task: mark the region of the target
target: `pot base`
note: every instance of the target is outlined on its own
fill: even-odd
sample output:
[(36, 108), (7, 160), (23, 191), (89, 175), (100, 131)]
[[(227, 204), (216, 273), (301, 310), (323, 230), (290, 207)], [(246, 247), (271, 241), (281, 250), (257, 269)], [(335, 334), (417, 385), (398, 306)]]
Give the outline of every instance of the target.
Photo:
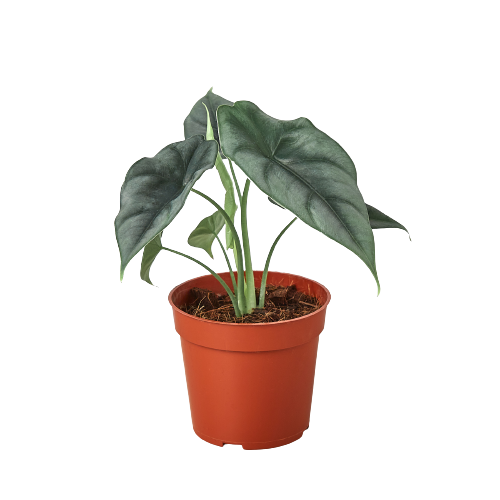
[(196, 435), (205, 441), (209, 443), (221, 447), (225, 446), (223, 444), (241, 445), (243, 449), (248, 450), (256, 450), (273, 448), (283, 446), (291, 443), (301, 438), (303, 434), (303, 431), (299, 433), (289, 437), (282, 439), (272, 441), (264, 442), (255, 442), (245, 443), (227, 442), (212, 438), (203, 434), (198, 432), (195, 430)]

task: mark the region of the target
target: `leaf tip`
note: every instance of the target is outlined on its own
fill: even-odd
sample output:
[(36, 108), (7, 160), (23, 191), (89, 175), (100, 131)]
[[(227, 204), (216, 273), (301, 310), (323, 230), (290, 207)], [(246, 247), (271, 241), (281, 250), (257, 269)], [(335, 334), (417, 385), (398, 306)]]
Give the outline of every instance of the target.
[(154, 285), (148, 278), (147, 280), (143, 280), (146, 282), (151, 285), (151, 286), (156, 287), (156, 285)]

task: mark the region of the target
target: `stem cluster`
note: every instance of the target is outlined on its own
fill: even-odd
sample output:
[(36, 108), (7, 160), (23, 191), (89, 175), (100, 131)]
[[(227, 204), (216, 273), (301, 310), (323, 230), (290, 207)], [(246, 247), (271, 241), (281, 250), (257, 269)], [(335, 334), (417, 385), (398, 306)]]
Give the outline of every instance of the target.
[[(164, 247), (163, 249), (184, 257), (199, 264), (212, 274), (224, 288), (231, 300), (237, 317), (241, 317), (245, 314), (250, 314), (257, 305), (256, 301), (255, 284), (251, 255), (248, 230), (247, 211), (248, 194), (251, 182), (248, 178), (245, 183), (243, 194), (242, 194), (230, 159), (229, 161), (231, 173), (241, 206), (241, 239), (230, 216), (220, 205), (207, 195), (193, 188), (192, 191), (212, 204), (221, 214), (224, 218), (227, 226), (233, 237), (234, 244), (233, 250), (237, 273), (236, 277), (233, 272), (229, 258), (221, 240), (216, 236), (224, 255), (231, 276), (232, 288), (214, 271), (197, 259), (177, 251)], [(266, 284), (270, 261), (275, 248), (279, 240), (285, 232), (297, 218), (294, 218), (280, 233), (272, 245), (268, 255), (262, 277), (259, 302), (259, 309), (264, 307)]]

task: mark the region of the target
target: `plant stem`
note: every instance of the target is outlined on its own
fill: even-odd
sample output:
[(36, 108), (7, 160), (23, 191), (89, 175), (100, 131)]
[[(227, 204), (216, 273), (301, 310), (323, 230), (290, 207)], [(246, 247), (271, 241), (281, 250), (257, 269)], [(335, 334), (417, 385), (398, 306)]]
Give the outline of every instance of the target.
[(190, 260), (195, 262), (204, 268), (212, 274), (224, 288), (231, 300), (237, 317), (241, 317), (242, 315), (240, 310), (238, 306), (238, 302), (235, 296), (227, 285), (220, 276), (207, 266), (200, 261), (188, 255), (182, 253), (175, 250), (164, 247), (162, 249), (176, 254), (184, 257)]
[[(238, 202), (241, 208), (241, 195), (240, 186), (238, 182), (238, 179), (235, 174), (233, 164), (228, 157), (229, 165), (229, 169), (233, 178), (234, 187), (236, 188), (236, 193), (238, 196)], [(238, 252), (236, 248), (236, 242), (233, 242), (233, 250), (234, 262), (236, 266), (236, 269), (238, 269), (239, 261), (240, 263), (238, 256)], [(243, 275), (245, 294), (246, 297), (247, 282), (244, 275)], [(242, 310), (245, 308), (244, 303), (238, 302), (239, 305)], [(237, 299), (240, 299), (239, 295)], [(240, 219), (241, 221), (241, 214)]]
[(241, 224), (243, 244), (245, 260), (246, 282), (246, 294), (247, 304), (246, 312), (250, 314), (256, 306), (256, 298), (254, 280), (248, 232), (247, 215), (247, 204), (250, 181), (248, 178), (245, 184), (244, 191), (241, 203)]
[(242, 197), (238, 182), (236, 177), (235, 174), (231, 160), (228, 158), (229, 163), (231, 172), (233, 179), (234, 183), (236, 187), (237, 192), (240, 203), (241, 206), (242, 202)]
[[(246, 308), (246, 301), (245, 297), (246, 283), (245, 277), (243, 272), (244, 288), (244, 293), (243, 297), (238, 294), (237, 295), (238, 301), (240, 308), (240, 310), (245, 310)], [(235, 245), (233, 245), (233, 256), (237, 267), (238, 259), (238, 253)], [(240, 276), (240, 274), (237, 275)]]
[(283, 229), (275, 240), (269, 252), (266, 262), (262, 277), (260, 292), (259, 301), (259, 308), (264, 308), (266, 285), (268, 272), (271, 259), (272, 255), (277, 244), (280, 239), (286, 231), (298, 218), (296, 217)]
[(223, 244), (217, 234), (215, 235), (223, 252), (229, 271), (233, 285), (233, 289), (236, 294), (237, 294), (237, 286), (234, 274), (232, 270), (230, 261), (227, 254)]
[(233, 235), (233, 237), (237, 251), (237, 270), (238, 274), (237, 285), (237, 289), (238, 303), (242, 312), (246, 311), (246, 303), (244, 291), (244, 272), (241, 243), (240, 239), (232, 221), (228, 214), (224, 210), (222, 207), (209, 197), (193, 188), (191, 190), (211, 203), (221, 214), (224, 218)]

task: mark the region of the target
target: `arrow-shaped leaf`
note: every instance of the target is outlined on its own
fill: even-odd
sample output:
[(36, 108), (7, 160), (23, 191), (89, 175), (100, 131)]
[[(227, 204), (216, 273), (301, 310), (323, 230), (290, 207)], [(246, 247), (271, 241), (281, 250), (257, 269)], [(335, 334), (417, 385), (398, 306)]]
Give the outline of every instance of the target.
[(338, 143), (316, 128), (309, 120), (302, 118), (290, 121), (277, 120), (267, 115), (251, 102), (241, 101), (232, 106), (224, 105), (218, 108), (218, 120), (222, 148), (225, 155), (236, 162), (249, 178), (265, 193), (282, 206), (288, 209), (306, 223), (351, 250), (366, 263), (378, 283), (375, 259), (375, 245), (366, 207), (357, 185), (355, 165)]
[(162, 232), (161, 232), (144, 247), (142, 260), (141, 265), (140, 275), (142, 279), (152, 285), (149, 274), (152, 264), (159, 253), (162, 249), (162, 245), (161, 240)]
[(216, 113), (218, 106), (225, 104), (226, 105), (232, 105), (233, 103), (214, 93), (213, 93), (211, 88), (205, 96), (199, 99), (193, 107), (191, 111), (184, 121), (184, 135), (186, 139), (194, 135), (205, 135), (207, 127), (207, 114), (203, 104), (205, 104), (208, 110), (210, 120), (214, 128), (214, 137), (218, 144), (220, 144), (219, 134), (217, 126)]
[(204, 218), (190, 235), (188, 239), (188, 244), (192, 246), (204, 249), (213, 260), (213, 256), (211, 247), (216, 237), (221, 230), (225, 223), (224, 218), (219, 211), (218, 211), (208, 217)]
[(128, 263), (140, 250), (168, 226), (182, 208), (191, 188), (206, 170), (213, 167), (217, 153), (217, 144), (213, 141), (205, 141), (203, 136), (197, 135), (186, 140), (169, 145), (152, 158), (144, 158), (135, 163), (128, 172), (121, 190), (120, 211), (115, 220), (115, 230), (121, 258), (121, 279)]
[(405, 231), (409, 234), (408, 230), (401, 224), (395, 220), (391, 218), (379, 210), (367, 204), (367, 208), (370, 221), (371, 229), (390, 228), (397, 228), (401, 229)]

